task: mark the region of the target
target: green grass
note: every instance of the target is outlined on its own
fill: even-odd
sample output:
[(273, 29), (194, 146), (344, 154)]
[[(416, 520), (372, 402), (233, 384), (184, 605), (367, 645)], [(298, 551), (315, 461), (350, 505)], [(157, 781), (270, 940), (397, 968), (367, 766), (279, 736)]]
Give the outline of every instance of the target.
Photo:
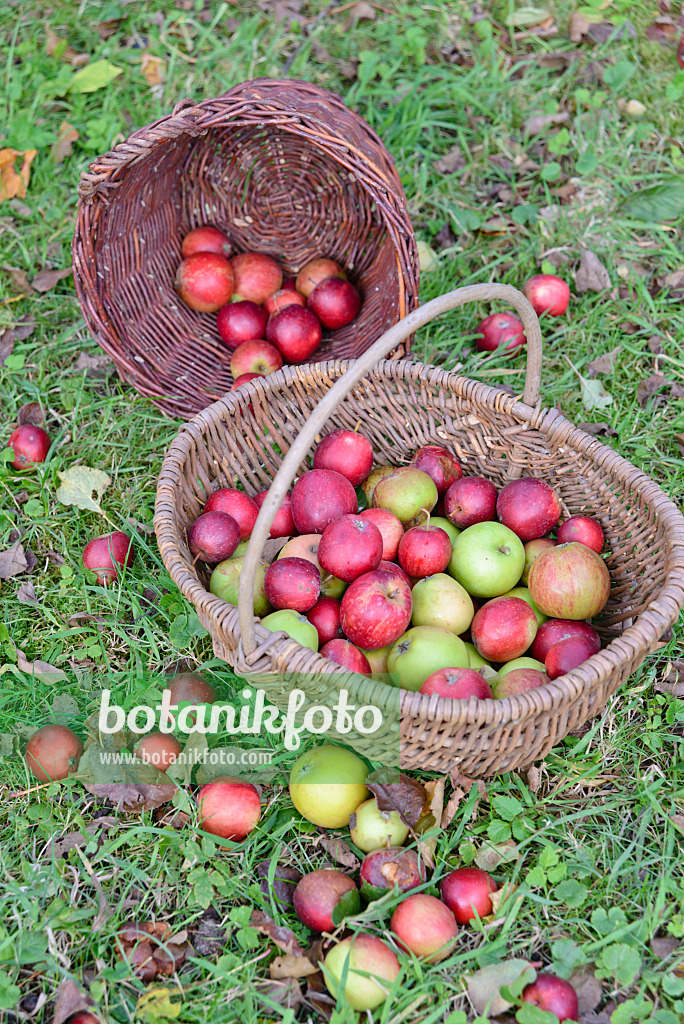
[[(375, 19), (348, 26), (348, 10), (327, 12), (304, 33), (273, 21), (272, 5), (237, 4), (68, 4), (59, 0), (49, 11), (33, 1), (0, 13), (1, 62), (9, 110), (1, 146), (38, 150), (26, 199), (0, 205), (0, 264), (27, 271), (68, 266), (78, 175), (89, 162), (135, 128), (163, 115), (182, 97), (212, 96), (246, 77), (289, 74), (336, 90), (378, 130), (397, 162), (417, 235), (439, 254), (420, 284), (422, 301), (460, 284), (498, 279), (519, 286), (540, 267), (557, 266), (568, 280), (585, 248), (595, 251), (610, 271), (612, 290), (573, 298), (569, 317), (545, 323), (542, 400), (575, 422), (603, 420), (618, 432), (606, 441), (681, 499), (684, 467), (676, 436), (684, 431), (682, 401), (665, 397), (639, 405), (636, 385), (657, 370), (683, 384), (682, 307), (652, 285), (682, 265), (682, 222), (656, 225), (622, 218), (618, 203), (637, 189), (683, 168), (681, 82), (671, 51), (645, 38), (655, 11), (648, 2), (616, 0), (603, 16), (633, 21), (638, 37), (596, 46), (568, 42), (569, 4), (550, 5), (560, 32), (547, 39), (500, 40), (500, 27), (521, 4), (487, 4), (488, 18), (470, 25), (470, 5), (388, 3), (375, 8)], [(213, 671), (222, 697), (236, 692), (235, 676), (212, 657), (210, 642), (165, 572), (151, 530), (156, 480), (164, 452), (178, 428), (113, 376), (90, 377), (74, 368), (80, 354), (100, 351), (84, 329), (70, 278), (43, 295), (19, 299), (6, 273), (0, 273), (0, 330), (29, 313), (38, 325), (0, 371), (0, 400), (8, 430), (23, 402), (40, 401), (54, 442), (49, 462), (36, 473), (18, 473), (0, 462), (0, 550), (17, 529), (39, 561), (31, 576), (38, 605), (17, 603), (22, 576), (3, 581), (0, 593), (0, 753), (5, 796), (31, 785), (18, 749), (35, 726), (58, 716), (80, 729), (110, 677), (118, 699), (133, 707), (178, 663)], [(653, 682), (678, 649), (676, 636), (646, 662), (582, 737), (568, 737), (545, 761), (536, 793), (516, 774), (488, 781), (484, 800), (464, 802), (449, 830), (437, 835), (437, 869), (427, 892), (450, 866), (471, 861), (481, 844), (515, 842), (515, 858), (494, 868), (495, 878), (519, 885), (497, 923), (461, 932), (455, 954), (435, 967), (403, 959), (401, 986), (376, 1017), (386, 1022), (473, 1020), (462, 979), (469, 970), (516, 955), (538, 960), (567, 976), (578, 969), (602, 982), (596, 1022), (679, 1021), (684, 1015), (684, 926), (682, 733), (684, 702), (654, 691)], [(50, 1019), (56, 989), (67, 977), (88, 984), (103, 1017), (122, 1022), (145, 1016), (138, 1000), (146, 988), (116, 956), (116, 929), (128, 919), (163, 919), (176, 931), (195, 926), (209, 904), (215, 906), (228, 938), (222, 955), (193, 955), (179, 975), (159, 980), (182, 1005), (178, 1021), (321, 1020), (309, 1005), (290, 1010), (259, 989), (274, 948), (250, 927), (245, 905), (257, 905), (308, 941), (305, 929), (261, 893), (253, 871), (259, 862), (279, 857), (301, 869), (321, 866), (325, 853), (311, 841), (318, 831), (293, 812), (285, 787), (287, 758), (280, 758), (262, 825), (238, 851), (222, 851), (192, 827), (154, 821), (152, 814), (104, 819), (111, 827), (96, 832), (101, 804), (75, 784), (56, 785), (4, 801), (1, 844), (0, 1005), (11, 1022), (21, 1019)], [(458, 311), (419, 333), (415, 356), (523, 393), (523, 360), (473, 355), (469, 342), (479, 310)], [(105, 591), (86, 578), (79, 557), (87, 538), (108, 528), (127, 529), (137, 520), (137, 556), (124, 584)], [(123, 69), (108, 88), (82, 95), (70, 90), (70, 65), (45, 51), (47, 22), (74, 49)], [(104, 469), (113, 480), (102, 501), (107, 519), (57, 502), (58, 474), (76, 463)], [(602, 378), (613, 402), (600, 411), (584, 409), (572, 364), (585, 375), (588, 361), (616, 348), (615, 371)], [(65, 671), (66, 681), (48, 684), (18, 670), (16, 649)], [(568, 110), (569, 121), (528, 141), (523, 127), (530, 114)], [(80, 132), (71, 157), (55, 166), (49, 152), (64, 120)], [(94, 827), (86, 848), (53, 859), (49, 840)], [(140, 74), (143, 51), (165, 59), (166, 81), (152, 91)], [(381, 934), (388, 928), (391, 900), (360, 915), (363, 927)], [(581, 50), (581, 60), (560, 71), (544, 67), (539, 57), (564, 50)], [(513, 177), (492, 159), (526, 154), (537, 165)], [(453, 174), (440, 174), (434, 164), (459, 144), (465, 167)], [(634, 122), (621, 116), (618, 100), (643, 100), (647, 116)], [(604, 82), (578, 80), (591, 60), (604, 62)], [(578, 187), (566, 203), (557, 192), (568, 175)], [(434, 237), (447, 224), (454, 240), (441, 250)], [(502, 234), (480, 230), (493, 217), (505, 218)], [(340, 1005), (332, 1018), (339, 1024), (357, 1017)], [(324, 6), (303, 2), (300, 13), (313, 18)], [(647, 343), (655, 335), (663, 351), (656, 357)], [(103, 40), (96, 25), (116, 19)], [(466, 63), (448, 62), (457, 47)], [(662, 941), (675, 939), (665, 959)]]

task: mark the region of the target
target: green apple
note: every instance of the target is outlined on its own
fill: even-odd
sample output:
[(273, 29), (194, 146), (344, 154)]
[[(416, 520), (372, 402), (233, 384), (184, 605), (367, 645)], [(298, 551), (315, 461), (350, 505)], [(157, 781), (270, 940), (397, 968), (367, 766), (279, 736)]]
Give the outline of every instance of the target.
[(396, 467), (386, 465), (382, 465), (374, 468), (360, 486), (366, 498), (367, 507), (371, 507), (373, 494), (375, 488), (378, 482), (385, 476), (392, 472)]
[(388, 674), (387, 660), (393, 645), (388, 645), (373, 651), (365, 650), (361, 651), (367, 659), (371, 667), (372, 674), (374, 677)]
[(351, 816), (349, 822), (351, 838), (357, 847), (366, 853), (388, 846), (402, 846), (409, 834), (409, 828), (404, 823), (396, 811), (380, 811), (374, 796), (358, 806)]
[(548, 617), (540, 611), (532, 599), (529, 589), (524, 586), (517, 586), (508, 591), (502, 596), (519, 598), (526, 602), (533, 610), (537, 619), (537, 624), (539, 627), (543, 623), (548, 620)]
[(283, 609), (271, 613), (263, 618), (261, 623), (265, 628), (274, 632), (284, 632), (290, 637), (302, 645), (318, 652), (319, 638), (317, 630), (304, 615), (288, 609)]
[(462, 531), (454, 543), (452, 556), (447, 571), (475, 598), (492, 598), (504, 594), (518, 583), (524, 566), (525, 554), (522, 542), (512, 531), (502, 524), (494, 522), (482, 522), (469, 527)]
[(317, 825), (326, 828), (339, 828), (347, 825), (350, 816), (370, 794), (364, 783), (370, 768), (355, 754), (346, 748), (330, 744), (326, 744), (308, 750), (296, 760), (291, 770), (289, 784), (290, 796), (295, 807), (303, 817)]
[(448, 535), (453, 547), (453, 544), (456, 538), (462, 531), (458, 528), (447, 519), (439, 516), (430, 516), (430, 526), (437, 527), (443, 529)]
[(430, 476), (421, 470), (408, 466), (395, 469), (378, 481), (372, 495), (372, 507), (387, 509), (398, 517), (404, 526), (414, 521), (416, 517), (425, 518), (436, 504), (438, 497), (436, 485)]
[(464, 646), (465, 646), (469, 656), (470, 663), (469, 667), (476, 669), (478, 669), (483, 666), (492, 667), (490, 662), (483, 658), (479, 653), (474, 645), (474, 644), (465, 641)]
[(234, 558), (243, 556), (246, 554), (250, 541), (250, 537), (245, 540), (240, 542), (234, 552), (232, 557)]
[(415, 584), (412, 591), (412, 625), (417, 626), (433, 626), (446, 629), (458, 635), (468, 630), (474, 615), (474, 608), (472, 600), (465, 589), (454, 579), (446, 573), (436, 573)]
[[(324, 979), (329, 992), (337, 1001), (341, 994), (342, 978), (346, 977), (343, 996), (355, 1011), (373, 1010), (384, 1002), (393, 983), (400, 973), (400, 965), (394, 952), (378, 937), (369, 933), (362, 932), (341, 941), (328, 952), (324, 961)], [(351, 1019), (345, 1015), (345, 1021)]]
[(449, 630), (430, 626), (419, 626), (410, 629), (397, 639), (388, 658), (388, 667), (391, 679), (394, 684), (406, 690), (417, 691), (428, 676), (440, 669), (452, 667), (469, 667), (469, 657), (463, 641)]
[(544, 663), (530, 657), (520, 657), (500, 666), (498, 670), (498, 676), (503, 677), (511, 671), (528, 668), (544, 672), (546, 671)]
[[(238, 592), (239, 580), (244, 562), (244, 556), (240, 557), (233, 557), (218, 564), (214, 569), (211, 575), (209, 588), (212, 594), (235, 606), (238, 604)], [(264, 616), (271, 610), (271, 606), (266, 597), (264, 587), (264, 580), (268, 565), (260, 562), (256, 570), (254, 586), (254, 614), (260, 617)]]

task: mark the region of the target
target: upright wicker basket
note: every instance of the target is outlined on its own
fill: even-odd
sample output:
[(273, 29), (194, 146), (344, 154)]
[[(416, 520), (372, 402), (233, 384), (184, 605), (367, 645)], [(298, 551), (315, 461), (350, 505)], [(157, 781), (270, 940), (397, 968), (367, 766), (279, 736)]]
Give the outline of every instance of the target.
[[(321, 254), (340, 260), (363, 295), (362, 311), (352, 325), (325, 336), (316, 358), (357, 358), (371, 341), (414, 308), (418, 291), (417, 250), (404, 193), (392, 159), (376, 133), (335, 95), (304, 81), (263, 79), (240, 84), (223, 95), (194, 105), (184, 100), (168, 116), (137, 131), (90, 167), (80, 181), (77, 224), (72, 248), (75, 286), (87, 325), (122, 377), (169, 415), (186, 419), (227, 392), (231, 387), (230, 353), (218, 337), (214, 316), (194, 312), (178, 299), (173, 286), (184, 234), (196, 226), (212, 223), (227, 232), (237, 251), (259, 251), (274, 256), (288, 272), (296, 272), (308, 259)], [(406, 338), (398, 355), (409, 349)]]
[[(401, 690), (401, 754), (404, 767), (486, 776), (524, 766), (545, 755), (555, 743), (601, 710), (607, 700), (654, 649), (663, 633), (674, 623), (684, 603), (684, 520), (676, 507), (653, 481), (610, 449), (572, 425), (555, 410), (538, 407), (541, 337), (538, 320), (524, 296), (505, 285), (480, 285), (453, 291), (420, 307), (388, 331), (354, 363), (338, 362), (287, 368), (229, 394), (184, 426), (168, 451), (158, 483), (155, 524), (160, 551), (168, 571), (211, 635), (215, 652), (240, 673), (331, 673), (331, 663), (284, 635), (266, 631), (254, 617), (252, 601), (254, 575), (276, 509), (296, 475), (307, 468), (306, 458), (323, 428), (360, 428), (371, 441), (379, 461), (395, 464), (407, 463), (416, 448), (432, 441), (456, 451), (467, 474), (484, 474), (498, 485), (524, 474), (546, 479), (561, 495), (565, 515), (595, 515), (605, 530), (612, 589), (608, 606), (595, 624), (606, 646), (577, 669), (538, 689), (508, 699), (456, 701)], [(500, 299), (516, 307), (523, 320), (528, 341), (528, 366), (523, 403), (497, 389), (418, 362), (377, 360), (434, 317), (466, 301)], [(192, 562), (185, 532), (214, 488), (239, 484), (252, 494), (271, 485), (253, 532), (240, 581), (239, 607), (233, 607), (207, 592), (207, 573)], [(351, 675), (354, 694), (361, 703), (383, 706), (392, 690), (383, 683)]]

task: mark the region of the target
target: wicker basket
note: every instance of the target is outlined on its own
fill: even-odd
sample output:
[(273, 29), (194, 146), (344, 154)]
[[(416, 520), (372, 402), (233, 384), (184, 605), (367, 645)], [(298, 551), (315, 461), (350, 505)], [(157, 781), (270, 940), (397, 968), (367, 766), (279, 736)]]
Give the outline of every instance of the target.
[(84, 317), (93, 336), (114, 362), (121, 377), (170, 415), (186, 419), (230, 390), (230, 353), (219, 339), (214, 316), (196, 313), (179, 300), (174, 289), (174, 275), (181, 258), (181, 239), (191, 228), (208, 223), (224, 229), (237, 251), (263, 251), (275, 257), (288, 272), (295, 272), (310, 258), (323, 254), (340, 260), (363, 295), (362, 311), (352, 324), (325, 337), (316, 358), (357, 358), (371, 341), (415, 307), (418, 289), (417, 249), (402, 187), (391, 156), (365, 121), (345, 107), (338, 97), (307, 82), (263, 79), (241, 84), (216, 99), (178, 104), (171, 115), (141, 129), (89, 167), (80, 180), (77, 224), (72, 248), (75, 285)]
[[(416, 448), (430, 442), (443, 443), (458, 453), (468, 474), (484, 474), (498, 485), (523, 474), (544, 478), (561, 494), (565, 515), (582, 513), (597, 517), (605, 531), (612, 585), (611, 599), (596, 625), (606, 647), (577, 669), (543, 687), (509, 699), (454, 701), (401, 690), (401, 753), (403, 766), (482, 777), (528, 765), (547, 754), (553, 745), (599, 712), (607, 700), (655, 648), (684, 605), (684, 518), (656, 484), (612, 450), (576, 428), (555, 410), (538, 408), (541, 337), (537, 318), (522, 294), (505, 285), (482, 285), (456, 290), (419, 308), (385, 334), (357, 362), (292, 367), (248, 384), (208, 408), (183, 427), (166, 455), (158, 485), (155, 524), (159, 547), (167, 569), (212, 636), (215, 653), (242, 674), (293, 671), (330, 674), (331, 663), (285, 636), (267, 631), (254, 619), (251, 598), (254, 574), (274, 512), (324, 427), (360, 427), (372, 442), (379, 462), (406, 463)], [(494, 388), (427, 365), (405, 361), (376, 361), (413, 331), (447, 310), (475, 299), (501, 299), (516, 307), (524, 322), (528, 341), (528, 363), (524, 403)], [(238, 609), (207, 593), (205, 573), (192, 564), (185, 529), (199, 512), (210, 490), (237, 482), (252, 494), (272, 484), (254, 529), (242, 573)], [(355, 675), (356, 697), (382, 706), (390, 687)]]

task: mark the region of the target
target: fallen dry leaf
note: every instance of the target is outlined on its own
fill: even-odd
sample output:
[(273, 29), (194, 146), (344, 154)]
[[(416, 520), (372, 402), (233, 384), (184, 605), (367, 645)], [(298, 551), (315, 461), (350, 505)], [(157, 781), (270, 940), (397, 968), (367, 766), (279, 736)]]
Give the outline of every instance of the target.
[(615, 367), (615, 361), (617, 354), (621, 351), (621, 347), (617, 346), (612, 350), (599, 356), (595, 359), (588, 363), (586, 368), (589, 375), (593, 376), (600, 373), (605, 374), (613, 372)]
[[(102, 496), (111, 483), (111, 478), (101, 470), (83, 466), (73, 466), (64, 472), (58, 472), (58, 476), (61, 482), (56, 494), (57, 500), (61, 503), (68, 506), (74, 505), (78, 507), (104, 515), (100, 502)], [(96, 501), (92, 496), (94, 492), (98, 496)]]
[(526, 774), (527, 783), (529, 788), (532, 793), (536, 793), (540, 787), (541, 781), (541, 771), (536, 765), (532, 765), (528, 770)]
[(179, 932), (174, 936), (169, 926), (164, 922), (149, 921), (127, 924), (117, 932), (117, 955), (119, 959), (126, 959), (131, 965), (135, 974), (145, 983), (152, 981), (159, 974), (168, 976), (174, 973), (184, 962), (189, 951), (186, 932)]
[(145, 52), (142, 56), (141, 69), (142, 74), (149, 86), (153, 87), (161, 84), (165, 80), (166, 63), (162, 58)]
[(682, 948), (682, 940), (671, 936), (667, 936), (652, 939), (650, 944), (653, 952), (657, 959), (662, 960), (667, 958), (674, 952)]
[(7, 358), (12, 354), (16, 338), (13, 330), (9, 329), (4, 331), (0, 337), (0, 366), (4, 366)]
[(684, 814), (674, 814), (670, 816), (670, 819), (675, 826), (680, 832), (684, 834)]
[(7, 549), (0, 551), (0, 579), (8, 579), (27, 571), (28, 567), (28, 563), (25, 550), (20, 541), (16, 541)]
[(104, 353), (92, 355), (88, 353), (82, 352), (73, 366), (74, 372), (85, 372), (87, 378), (104, 378), (108, 376), (113, 372), (115, 368), (109, 356), (105, 355)]
[(11, 328), (6, 329), (0, 333), (0, 365), (4, 365), (5, 360), (12, 352), (16, 342), (26, 340), (33, 332), (36, 326), (36, 322), (27, 314)]
[(428, 809), (430, 801), (426, 788), (418, 781), (394, 769), (381, 768), (371, 773), (366, 780), (366, 786), (375, 796), (379, 809), (386, 811), (395, 810), (407, 826), (413, 828)]
[(21, 671), (33, 676), (49, 686), (67, 679), (66, 673), (51, 664), (38, 660), (33, 662), (29, 662), (24, 652), (18, 648), (15, 647), (17, 658), (17, 668)]
[(79, 132), (70, 123), (63, 121), (60, 126), (58, 139), (53, 145), (51, 149), (51, 159), (56, 164), (61, 164), (72, 152), (73, 145), (79, 138)]
[(282, 956), (276, 957), (270, 965), (269, 970), (271, 978), (276, 980), (292, 978), (297, 978), (310, 976), (318, 972), (319, 968), (309, 960), (306, 955), (289, 953)]
[(611, 287), (611, 283), (609, 273), (597, 255), (591, 251), (586, 251), (582, 253), (579, 267), (575, 274), (575, 287), (578, 292), (583, 293), (588, 291), (599, 292)]
[(433, 165), (434, 170), (440, 174), (451, 174), (463, 169), (465, 166), (465, 160), (460, 146), (455, 146), (442, 157), (435, 161)]
[(44, 415), (40, 403), (36, 402), (30, 402), (21, 406), (17, 414), (17, 421), (18, 425), (26, 425), (43, 426), (44, 422)]
[(678, 659), (667, 663), (662, 675), (656, 679), (654, 686), (657, 691), (669, 694), (670, 696), (679, 697), (684, 696), (684, 661)]
[(15, 291), (26, 296), (31, 296), (36, 294), (29, 281), (26, 271), (21, 268), (12, 266), (4, 265), (2, 269), (9, 274), (12, 286)]
[(353, 29), (358, 22), (363, 21), (374, 21), (376, 18), (376, 13), (374, 8), (364, 0), (359, 0), (359, 2), (354, 3), (348, 8), (349, 15), (344, 27), (345, 32)]
[(518, 981), (530, 967), (529, 961), (521, 959), (513, 959), (503, 962), (489, 965), (471, 974), (466, 975), (465, 979), (468, 996), (477, 1015), (498, 1016), (513, 1004), (500, 995), (500, 989), (511, 985)]
[(645, 407), (650, 399), (665, 386), (669, 383), (666, 377), (660, 373), (656, 373), (651, 375), (647, 378), (639, 382), (636, 393), (638, 403), (642, 408)]
[(226, 932), (220, 925), (221, 917), (214, 907), (209, 907), (203, 914), (196, 927), (190, 928), (190, 934), (192, 945), (198, 955), (202, 957), (207, 957), (221, 954), (226, 946), (227, 938)]
[(75, 68), (84, 66), (88, 62), (90, 58), (88, 54), (76, 51), (61, 37), (48, 27), (46, 31), (46, 39), (45, 50), (48, 56), (56, 56), (60, 59), (70, 64)]
[(590, 1013), (596, 1008), (603, 998), (603, 990), (601, 982), (595, 977), (593, 967), (584, 967), (573, 972), (569, 980), (577, 994), (580, 1014)]
[(316, 844), (322, 846), (333, 862), (354, 871), (358, 869), (360, 865), (359, 860), (346, 842), (342, 839), (331, 836), (324, 835), (316, 838)]
[(90, 996), (79, 988), (73, 980), (67, 979), (60, 984), (55, 1001), (52, 1024), (63, 1024), (76, 1014), (82, 1011), (92, 1012), (95, 1004)]
[(304, 1004), (304, 998), (301, 987), (296, 979), (291, 977), (280, 980), (276, 980), (272, 974), (271, 980), (260, 979), (255, 984), (255, 990), (258, 995), (266, 996), (269, 1000), (290, 1010), (296, 1010)]
[[(37, 153), (36, 149), (24, 151), (18, 151), (10, 148), (0, 149), (0, 202), (13, 199), (14, 197), (25, 198), (30, 178), (30, 170), (31, 164)], [(16, 164), (21, 157), (21, 164), (17, 171)]]
[(569, 120), (570, 116), (569, 111), (560, 111), (552, 114), (543, 114), (533, 115), (526, 120), (524, 124), (524, 133), (529, 136), (533, 136), (539, 134), (544, 131), (547, 127), (562, 124)]
[(684, 456), (684, 433), (681, 433), (677, 435), (676, 434), (675, 439), (680, 449), (682, 456)]
[(277, 947), (287, 954), (297, 957), (305, 956), (305, 951), (292, 930), (285, 926), (278, 925), (271, 917), (259, 910), (253, 910), (250, 920), (250, 925), (258, 931), (270, 938)]
[(36, 596), (34, 585), (31, 581), (24, 581), (19, 587), (16, 594), (16, 598), (19, 603), (39, 606), (39, 602)]
[(592, 436), (618, 437), (618, 432), (610, 424), (603, 422), (583, 422), (576, 425), (580, 430)]
[(271, 861), (266, 859), (257, 866), (257, 874), (261, 891), (266, 896), (273, 894), (276, 904), (285, 907), (293, 905), (293, 897), (296, 886), (302, 876), (298, 870), (287, 865), (276, 864), (272, 887), (269, 882), (269, 877)]
[(520, 853), (517, 846), (513, 840), (507, 840), (497, 844), (484, 843), (480, 848), (474, 859), (476, 865), (482, 869), (489, 872), (493, 871), (502, 863), (507, 863), (513, 860), (519, 859)]
[(44, 293), (52, 289), (61, 280), (72, 274), (72, 267), (56, 270), (43, 269), (36, 275), (31, 283), (32, 287), (39, 292)]
[(441, 829), (447, 829), (451, 823), (461, 803), (466, 795), (465, 791), (457, 785), (453, 790), (446, 807), (443, 812), (441, 820)]

